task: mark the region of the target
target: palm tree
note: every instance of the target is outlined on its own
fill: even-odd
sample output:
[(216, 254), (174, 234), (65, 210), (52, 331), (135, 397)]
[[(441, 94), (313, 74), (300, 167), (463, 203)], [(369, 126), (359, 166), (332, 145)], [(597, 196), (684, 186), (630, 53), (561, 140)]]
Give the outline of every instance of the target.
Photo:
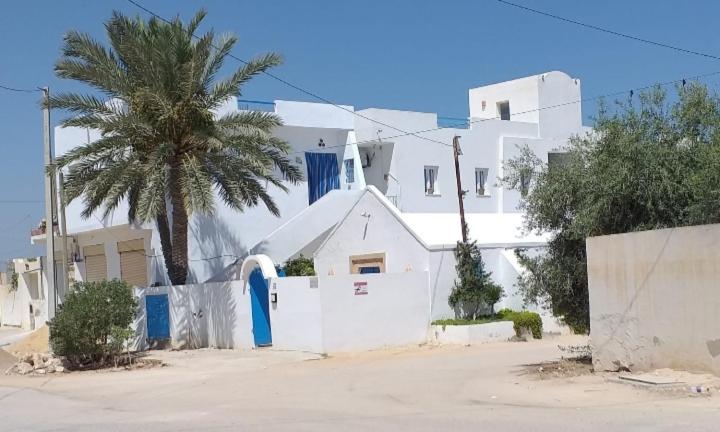
[(241, 86), (254, 76), (282, 62), (280, 56), (272, 53), (258, 57), (240, 67), (226, 79), (218, 80), (217, 75), (236, 41), (234, 36), (216, 37), (212, 30), (199, 37), (193, 36), (206, 14), (201, 9), (186, 26), (177, 18), (170, 22), (153, 18), (146, 22), (139, 17), (131, 18), (115, 11), (105, 26), (110, 46), (105, 46), (86, 34), (71, 31), (65, 36), (61, 59), (54, 66), (57, 76), (86, 83), (96, 90), (93, 94), (66, 93), (51, 97), (48, 106), (69, 111), (73, 116), (62, 121), (62, 126), (97, 129), (101, 132), (101, 139), (75, 148), (57, 159), (57, 168), (66, 168), (65, 189), (68, 201), (82, 197), (84, 204), (83, 217), (88, 218), (99, 210), (105, 218), (126, 200), (129, 208), (129, 220), (156, 224), (169, 277), (172, 284), (185, 284), (188, 269), (187, 220), (193, 212), (212, 214), (217, 196), (228, 206), (239, 211), (263, 203), (275, 216), (280, 213), (265, 187), (270, 183), (285, 191), (283, 179), (294, 183), (301, 180), (302, 173), (288, 158), (289, 145), (271, 134), (282, 120), (271, 112), (234, 112), (218, 117), (217, 110), (231, 97), (240, 94)]

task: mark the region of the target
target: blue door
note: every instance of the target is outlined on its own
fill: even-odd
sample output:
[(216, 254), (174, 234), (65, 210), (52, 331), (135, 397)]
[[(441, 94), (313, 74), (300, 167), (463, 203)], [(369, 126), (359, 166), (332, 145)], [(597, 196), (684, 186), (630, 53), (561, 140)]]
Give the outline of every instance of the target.
[(169, 314), (168, 294), (162, 294), (160, 295), (146, 295), (145, 300), (147, 335), (147, 340), (165, 340), (170, 339)]
[(307, 177), (309, 197), (309, 204), (311, 204), (332, 190), (340, 188), (338, 163), (336, 153), (329, 153), (305, 152), (307, 171)]
[(256, 268), (250, 275), (249, 279), (252, 319), (254, 340), (255, 346), (268, 346), (272, 344), (271, 328), (270, 326), (268, 284), (260, 269)]

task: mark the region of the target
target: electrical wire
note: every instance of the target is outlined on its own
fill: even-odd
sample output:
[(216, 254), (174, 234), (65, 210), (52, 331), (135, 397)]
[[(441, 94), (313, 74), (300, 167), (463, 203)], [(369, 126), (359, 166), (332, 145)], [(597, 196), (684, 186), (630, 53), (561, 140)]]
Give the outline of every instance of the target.
[(0, 89), (4, 89), (4, 90), (16, 92), (31, 93), (42, 91), (41, 89), (28, 89), (16, 88), (3, 85), (0, 85)]
[[(311, 91), (301, 87), (286, 80), (273, 73), (266, 71), (262, 71), (261, 73), (285, 85), (323, 102), (356, 116), (407, 135), (414, 135), (414, 132), (409, 132), (391, 125), (387, 123), (379, 121), (336, 103)], [(168, 24), (173, 24), (168, 20), (134, 0), (126, 0), (130, 3), (156, 18)], [(421, 136), (417, 136), (417, 138), (437, 143), (445, 146), (452, 147), (452, 145)], [(246, 65), (251, 63), (230, 53), (227, 56)], [(191, 37), (199, 39), (201, 38), (193, 33)], [(215, 44), (210, 45), (215, 49), (219, 49)]]
[[(575, 104), (590, 102), (610, 97), (618, 96), (627, 94), (631, 95), (637, 92), (658, 87), (663, 87), (675, 84), (681, 84), (685, 85), (688, 81), (698, 80), (713, 76), (720, 75), (720, 71), (715, 71), (707, 73), (663, 82), (658, 82), (635, 88), (608, 93), (561, 103), (553, 105), (512, 113), (516, 116), (537, 112), (549, 109), (554, 109)], [(372, 143), (376, 143), (377, 139), (372, 139), (351, 143), (328, 146), (323, 147), (323, 149), (338, 148), (353, 144), (358, 145)], [(456, 127), (450, 126), (438, 126), (438, 127), (414, 131), (412, 135), (448, 129), (457, 129)], [(468, 126), (472, 124), (481, 123), (486, 121), (501, 120), (500, 115), (495, 117), (470, 120), (467, 121)], [(383, 140), (390, 140), (410, 135), (410, 133), (382, 137)], [(300, 151), (290, 152), (287, 154), (298, 154), (306, 151)]]
[(572, 24), (597, 31), (659, 47), (673, 50), (684, 53), (713, 59), (720, 60), (720, 56), (710, 54), (680, 47), (620, 32), (568, 18), (557, 15), (512, 2), (505, 0), (496, 0), (498, 3), (557, 20)]

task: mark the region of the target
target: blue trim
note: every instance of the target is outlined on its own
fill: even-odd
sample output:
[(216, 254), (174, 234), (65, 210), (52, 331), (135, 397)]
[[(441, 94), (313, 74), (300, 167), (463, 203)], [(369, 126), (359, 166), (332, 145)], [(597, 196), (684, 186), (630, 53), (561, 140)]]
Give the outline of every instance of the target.
[(238, 99), (237, 102), (258, 104), (267, 105), (275, 105), (275, 103), (274, 102), (262, 101), (252, 100)]

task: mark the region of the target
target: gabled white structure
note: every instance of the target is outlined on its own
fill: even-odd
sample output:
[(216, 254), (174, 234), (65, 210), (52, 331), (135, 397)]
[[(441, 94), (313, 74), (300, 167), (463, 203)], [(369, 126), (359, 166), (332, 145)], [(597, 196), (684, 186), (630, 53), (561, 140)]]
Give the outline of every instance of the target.
[[(514, 291), (512, 286), (520, 269), (514, 257), (514, 248), (543, 247), (546, 238), (521, 232), (521, 216), (518, 212), (519, 193), (496, 186), (496, 179), (503, 175), (503, 161), (518, 155), (518, 146), (527, 145), (544, 161), (566, 144), (569, 137), (587, 132), (581, 123), (580, 82), (561, 72), (542, 74), (469, 90), (469, 119), (460, 120), (456, 127), (443, 127), (443, 119), (436, 114), (371, 108), (360, 111), (363, 117), (353, 115), (353, 107), (338, 108), (333, 105), (284, 101), (261, 104), (230, 99), (219, 113), (243, 109), (272, 109), (286, 123), (275, 131), (275, 135), (286, 140), (292, 148), (291, 155), (307, 176), (306, 152), (334, 154), (337, 165), (339, 191), (331, 191), (309, 206), (309, 184), (288, 185), (290, 192), (286, 194), (269, 185), (269, 191), (280, 207), (281, 217), (275, 218), (262, 206), (237, 213), (219, 203), (213, 217), (196, 215), (190, 221), (189, 245), (190, 271), (188, 282), (218, 281), (239, 277), (235, 267), (248, 254), (266, 254), (278, 264), (300, 253), (314, 254), (336, 226), (367, 193), (366, 188), (397, 216), (407, 232), (415, 232), (426, 246), (441, 245), (442, 250), (450, 250), (460, 236), (452, 143), (453, 136), (459, 136), (461, 144), (460, 169), (463, 188), (468, 191), (464, 201), (471, 237), (480, 243), (489, 268), (509, 293)], [(158, 236), (153, 225), (136, 226), (127, 223), (127, 209), (122, 206), (104, 221), (96, 217), (84, 220), (80, 217), (82, 203), (76, 200), (67, 209), (67, 220), (77, 279), (104, 277), (126, 279), (137, 285), (168, 284)], [(56, 155), (98, 138), (97, 132), (74, 128), (55, 128)], [(385, 237), (388, 266), (395, 262), (395, 245)], [(454, 269), (447, 267), (441, 275), (450, 281), (454, 278)], [(521, 300), (515, 296), (506, 300), (509, 306), (518, 307)], [(327, 271), (321, 252), (317, 264), (319, 271)], [(375, 120), (409, 133), (399, 132), (362, 117)], [(335, 273), (353, 270), (336, 268)]]

